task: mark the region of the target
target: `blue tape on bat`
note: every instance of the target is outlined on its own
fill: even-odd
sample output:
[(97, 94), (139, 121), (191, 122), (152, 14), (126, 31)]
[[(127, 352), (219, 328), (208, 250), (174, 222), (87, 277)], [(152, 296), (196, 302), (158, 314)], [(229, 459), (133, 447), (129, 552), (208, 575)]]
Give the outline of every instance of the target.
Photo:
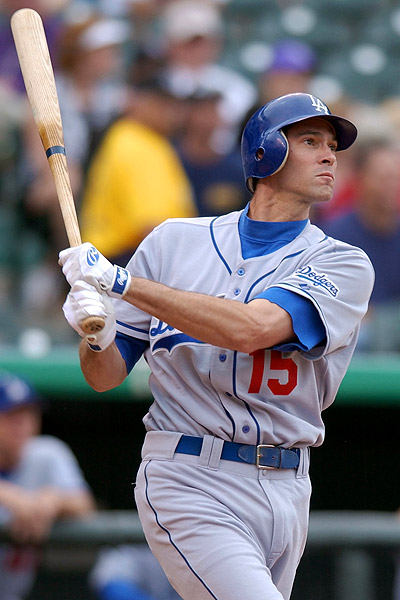
[(46, 154), (47, 158), (48, 158), (54, 154), (66, 154), (65, 148), (62, 146), (51, 146), (53, 147), (49, 147), (46, 151)]

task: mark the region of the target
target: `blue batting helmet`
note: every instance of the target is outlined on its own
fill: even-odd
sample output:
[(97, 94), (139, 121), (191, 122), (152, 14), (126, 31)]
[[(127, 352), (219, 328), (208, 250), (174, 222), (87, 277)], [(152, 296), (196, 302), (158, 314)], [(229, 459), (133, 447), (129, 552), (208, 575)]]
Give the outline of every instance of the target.
[(255, 188), (253, 178), (264, 178), (274, 174), (283, 167), (287, 159), (289, 149), (287, 139), (282, 130), (284, 127), (312, 117), (318, 117), (328, 120), (335, 129), (338, 144), (337, 150), (347, 149), (355, 140), (357, 136), (357, 130), (354, 124), (344, 118), (332, 114), (327, 106), (318, 98), (310, 94), (302, 93), (293, 93), (276, 98), (259, 109), (250, 117), (243, 131), (241, 146), (242, 160), (246, 184), (250, 192), (254, 193)]

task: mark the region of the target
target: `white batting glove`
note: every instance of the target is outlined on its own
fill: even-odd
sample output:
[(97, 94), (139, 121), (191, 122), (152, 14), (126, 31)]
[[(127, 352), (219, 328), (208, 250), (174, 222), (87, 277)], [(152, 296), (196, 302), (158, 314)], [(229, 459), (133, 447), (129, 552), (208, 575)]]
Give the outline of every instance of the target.
[(59, 263), (66, 278), (72, 287), (76, 281), (83, 280), (97, 288), (98, 292), (104, 292), (113, 297), (123, 297), (124, 293), (129, 289), (131, 278), (129, 271), (110, 262), (91, 244), (87, 242), (82, 245), (64, 250), (59, 253)]
[[(72, 287), (63, 306), (63, 311), (66, 319), (71, 326), (82, 338), (86, 340), (91, 349), (95, 351), (103, 351), (114, 341), (116, 333), (116, 318), (113, 304), (106, 294), (100, 294), (96, 288), (84, 281), (77, 281)], [(88, 316), (98, 316), (103, 318), (105, 322), (104, 328), (99, 332), (87, 334), (83, 330), (80, 325)]]

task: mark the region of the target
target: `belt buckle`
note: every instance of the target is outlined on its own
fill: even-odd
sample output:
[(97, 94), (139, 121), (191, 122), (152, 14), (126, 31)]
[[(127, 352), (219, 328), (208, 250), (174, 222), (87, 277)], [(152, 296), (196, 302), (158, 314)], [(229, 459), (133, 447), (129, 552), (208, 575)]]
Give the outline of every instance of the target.
[(260, 450), (263, 448), (275, 448), (279, 450), (280, 453), (280, 448), (276, 446), (272, 445), (264, 444), (259, 444), (261, 445), (257, 445), (256, 452), (256, 465), (258, 469), (274, 470), (280, 467), (269, 466), (260, 464), (260, 459), (261, 461), (262, 457)]

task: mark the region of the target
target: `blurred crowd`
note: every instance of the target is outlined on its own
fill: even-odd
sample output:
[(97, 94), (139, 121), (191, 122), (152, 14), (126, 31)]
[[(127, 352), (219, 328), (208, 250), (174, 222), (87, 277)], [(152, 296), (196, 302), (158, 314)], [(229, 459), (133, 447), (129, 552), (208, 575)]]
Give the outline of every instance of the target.
[(322, 91), (317, 85), (319, 52), (297, 36), (278, 39), (269, 45), (270, 54), (257, 56), (258, 72), (247, 73), (224, 60), (226, 47), (236, 44), (226, 33), (230, 0), (39, 0), (1, 0), (0, 13), (0, 344), (15, 343), (29, 326), (44, 331), (51, 345), (76, 341), (60, 310), (67, 291), (57, 263), (58, 251), (69, 246), (50, 171), (28, 104), (10, 27), (10, 16), (21, 7), (34, 8), (42, 15), (55, 73), (63, 121), (69, 172), (83, 240), (93, 242), (110, 260), (124, 265), (142, 239), (156, 225), (168, 217), (221, 214), (243, 208), (249, 199), (243, 180), (240, 152), (240, 137), (244, 122), (258, 107), (276, 96), (297, 91), (314, 93), (327, 102), (333, 112), (350, 118), (359, 127), (359, 142), (340, 159), (335, 195), (330, 205), (316, 206), (312, 220), (329, 234), (366, 249), (376, 269), (376, 285), (357, 351), (400, 351), (400, 271), (396, 266), (400, 248), (400, 128), (398, 98), (383, 98), (379, 104), (361, 101), (329, 87)]

